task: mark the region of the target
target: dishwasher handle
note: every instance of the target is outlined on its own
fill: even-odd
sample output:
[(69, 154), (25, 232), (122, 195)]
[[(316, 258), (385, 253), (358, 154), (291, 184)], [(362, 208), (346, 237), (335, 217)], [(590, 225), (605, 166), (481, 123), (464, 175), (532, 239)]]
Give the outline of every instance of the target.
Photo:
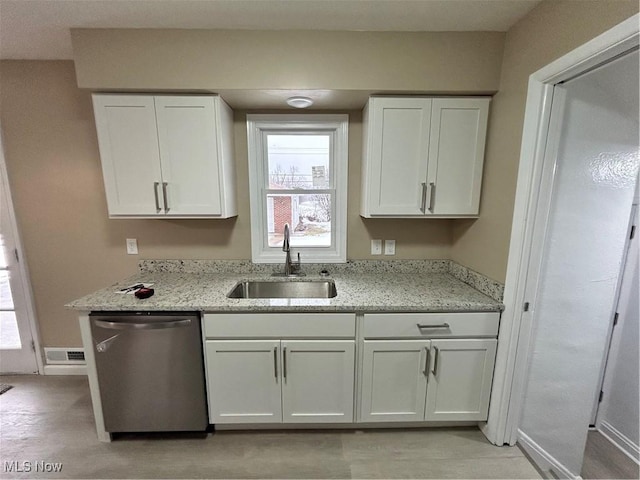
[(142, 323), (138, 322), (112, 321), (100, 320), (95, 319), (94, 324), (98, 327), (108, 329), (120, 330), (131, 329), (145, 330), (156, 329), (164, 329), (181, 327), (185, 327), (190, 325), (192, 321), (191, 319), (183, 319), (167, 321), (147, 322)]

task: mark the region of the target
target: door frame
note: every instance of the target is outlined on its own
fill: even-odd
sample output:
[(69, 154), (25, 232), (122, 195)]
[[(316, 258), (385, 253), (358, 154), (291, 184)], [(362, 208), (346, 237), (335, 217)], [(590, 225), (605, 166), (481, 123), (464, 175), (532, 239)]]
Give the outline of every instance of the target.
[(9, 221), (15, 247), (17, 251), (19, 259), (17, 263), (17, 267), (19, 271), (21, 287), (24, 298), (24, 309), (26, 313), (33, 343), (34, 354), (37, 367), (37, 373), (41, 375), (44, 374), (44, 365), (38, 325), (35, 313), (35, 304), (28, 270), (26, 257), (16, 219), (12, 192), (8, 176), (4, 152), (3, 133), (0, 125), (0, 179), (3, 183), (2, 187), (5, 193), (9, 215)]
[(488, 422), (481, 427), (487, 438), (497, 445), (514, 445), (518, 439), (518, 430), (522, 408), (528, 362), (531, 351), (532, 326), (532, 311), (524, 312), (524, 304), (531, 301), (526, 295), (527, 280), (529, 276), (530, 262), (535, 249), (534, 222), (539, 200), (548, 200), (551, 191), (538, 191), (542, 177), (547, 141), (550, 130), (551, 105), (555, 84), (565, 81), (612, 59), (638, 45), (640, 14), (636, 14), (609, 30), (533, 73), (529, 78), (514, 209), (504, 295), (505, 308), (500, 325), (499, 337), (501, 341), (497, 354), (493, 389)]

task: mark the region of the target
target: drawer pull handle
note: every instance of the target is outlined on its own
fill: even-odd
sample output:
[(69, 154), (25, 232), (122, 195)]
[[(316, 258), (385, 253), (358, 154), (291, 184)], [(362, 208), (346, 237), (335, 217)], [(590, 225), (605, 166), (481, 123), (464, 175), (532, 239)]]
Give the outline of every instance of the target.
[(450, 325), (447, 323), (433, 325), (423, 324), (418, 324), (420, 323), (416, 324), (419, 329), (424, 329), (443, 328), (450, 328)]

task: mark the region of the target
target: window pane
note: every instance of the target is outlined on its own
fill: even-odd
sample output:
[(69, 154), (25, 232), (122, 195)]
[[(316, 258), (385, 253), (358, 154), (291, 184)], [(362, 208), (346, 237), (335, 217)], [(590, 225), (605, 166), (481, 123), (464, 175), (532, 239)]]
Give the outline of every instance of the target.
[(292, 194), (286, 195), (268, 194), (266, 203), (267, 207), (268, 245), (272, 247), (282, 247), (284, 226), (285, 222), (290, 225), (290, 247), (331, 247), (331, 194)]
[(0, 270), (0, 308), (4, 310), (5, 309), (12, 310), (14, 307), (9, 281), (9, 271), (5, 270)]
[(0, 312), (0, 349), (20, 349), (22, 346), (20, 339), (15, 312)]
[(285, 135), (269, 134), (267, 139), (268, 169), (269, 175), (267, 189), (327, 189), (330, 185), (329, 169), (330, 165), (330, 135)]
[(0, 268), (4, 268), (8, 267), (8, 261), (6, 255), (5, 239), (4, 238), (2, 234), (0, 234)]

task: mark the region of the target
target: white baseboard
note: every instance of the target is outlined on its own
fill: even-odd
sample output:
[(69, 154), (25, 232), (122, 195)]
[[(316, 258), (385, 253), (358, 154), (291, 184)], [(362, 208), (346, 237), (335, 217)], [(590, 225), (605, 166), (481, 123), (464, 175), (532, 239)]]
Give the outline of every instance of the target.
[(463, 427), (478, 426), (478, 422), (455, 422), (416, 422), (362, 423), (327, 423), (287, 424), (269, 423), (255, 424), (225, 424), (215, 423), (215, 429), (220, 431), (239, 430), (305, 430), (309, 429), (320, 430), (326, 429), (335, 430), (355, 430), (378, 429), (396, 429), (400, 428), (404, 429), (415, 428), (440, 428)]
[(517, 442), (530, 459), (535, 463), (538, 468), (546, 478), (555, 479), (553, 478), (570, 479), (582, 479), (579, 475), (574, 475), (563, 465), (527, 435), (518, 428), (518, 438)]
[(609, 440), (620, 450), (633, 460), (635, 463), (640, 464), (640, 447), (632, 442), (631, 440), (614, 427), (605, 421), (601, 421), (597, 426), (598, 431)]
[(87, 375), (87, 370), (86, 365), (44, 365), (44, 375)]

